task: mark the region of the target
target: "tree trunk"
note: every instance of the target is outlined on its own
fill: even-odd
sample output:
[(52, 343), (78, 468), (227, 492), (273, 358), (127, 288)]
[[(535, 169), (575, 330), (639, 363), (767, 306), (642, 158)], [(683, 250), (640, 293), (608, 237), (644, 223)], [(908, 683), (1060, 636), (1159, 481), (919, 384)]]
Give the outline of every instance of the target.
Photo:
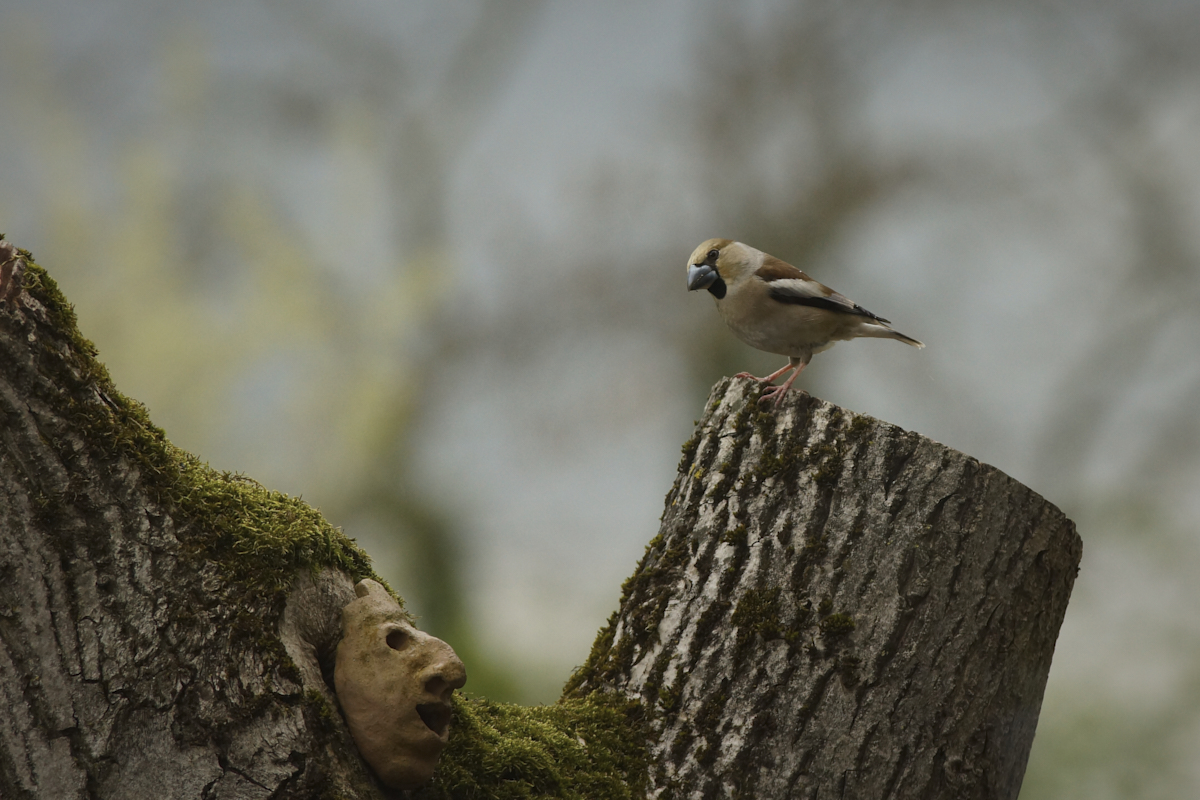
[(41, 268), (29, 265), (26, 291), (0, 305), (0, 795), (4, 800), (97, 798), (290, 798), (329, 796), (384, 797), (351, 743), (321, 672), (336, 646), (341, 608), (354, 597), (351, 581), (371, 574), (366, 557), (306, 505), (236, 476), (218, 474), (170, 445), (137, 405), (114, 390), (90, 343), (79, 336), (70, 307)]
[(1027, 761), (1055, 642), (1083, 550), (1073, 524), (1052, 504), (994, 468), (918, 435), (803, 395), (792, 396), (776, 414), (756, 412), (757, 384), (726, 380), (716, 386), (667, 500), (661, 529), (626, 588), (620, 607), (568, 689), (577, 695), (607, 688), (641, 700), (649, 708), (651, 788), (669, 797), (824, 798), (1016, 798)]

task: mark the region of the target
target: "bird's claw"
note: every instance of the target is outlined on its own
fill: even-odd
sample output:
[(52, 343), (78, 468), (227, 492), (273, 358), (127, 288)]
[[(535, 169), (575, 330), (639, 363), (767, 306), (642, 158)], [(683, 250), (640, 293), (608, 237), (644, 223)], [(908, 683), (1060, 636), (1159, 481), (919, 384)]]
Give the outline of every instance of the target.
[(783, 397), (787, 393), (787, 388), (780, 386), (770, 386), (763, 391), (757, 401), (760, 405), (773, 399), (775, 409), (779, 406)]
[(773, 406), (777, 409), (780, 405), (785, 395), (790, 391), (795, 391), (802, 395), (808, 395), (806, 390), (799, 389), (793, 390), (789, 385), (781, 385), (779, 386), (771, 386), (765, 389), (759, 397), (757, 402), (760, 404), (773, 400)]

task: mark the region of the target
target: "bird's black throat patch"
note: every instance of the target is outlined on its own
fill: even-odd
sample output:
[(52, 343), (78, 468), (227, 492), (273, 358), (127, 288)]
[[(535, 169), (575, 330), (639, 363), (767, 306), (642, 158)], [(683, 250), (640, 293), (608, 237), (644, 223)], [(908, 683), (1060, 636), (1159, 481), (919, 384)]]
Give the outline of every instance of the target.
[(717, 299), (721, 299), (725, 297), (728, 288), (722, 278), (719, 276), (707, 287), (707, 291), (714, 295)]

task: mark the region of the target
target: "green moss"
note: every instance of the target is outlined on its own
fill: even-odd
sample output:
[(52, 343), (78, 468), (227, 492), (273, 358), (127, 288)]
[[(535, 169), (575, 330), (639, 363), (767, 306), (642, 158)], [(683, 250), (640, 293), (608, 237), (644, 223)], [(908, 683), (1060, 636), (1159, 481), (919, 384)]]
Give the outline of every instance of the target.
[(815, 461), (817, 465), (812, 476), (815, 483), (824, 486), (830, 486), (836, 483), (840, 477), (843, 464), (843, 454), (841, 448), (834, 444), (826, 443), (814, 447), (809, 458)]
[(804, 462), (804, 441), (796, 437), (788, 437), (764, 436), (764, 448), (759, 460), (751, 472), (760, 480), (765, 480), (783, 473), (787, 473), (792, 471)]
[[(840, 409), (834, 409), (829, 415), (829, 429), (849, 432), (838, 439), (814, 445), (806, 451), (807, 441), (794, 435), (776, 435), (774, 428), (776, 421), (774, 415), (766, 412), (758, 412), (755, 417), (755, 424), (764, 445), (758, 462), (750, 473), (761, 481), (781, 475), (789, 475), (806, 466), (812, 469), (811, 477), (818, 485), (827, 487), (836, 484), (842, 472), (845, 450), (849, 433), (859, 434), (872, 426), (868, 418), (856, 414), (849, 425), (845, 425), (845, 416)], [(807, 423), (798, 426), (802, 430)]]
[(677, 472), (684, 473), (690, 466), (693, 460), (699, 444), (699, 439), (698, 435), (694, 435), (684, 443), (681, 449), (682, 453)]
[(67, 300), (53, 279), (37, 264), (30, 258), (26, 258), (27, 267), (23, 278), (25, 290), (39, 301), (46, 310), (51, 325), (63, 336), (67, 339), (70, 350), (82, 357), (76, 361), (76, 366), (85, 368), (85, 373), (94, 375), (97, 381), (111, 383), (105, 367), (94, 359), (98, 351), (93, 343), (83, 337), (77, 328), (77, 318), (73, 307)]
[(718, 622), (723, 619), (731, 607), (731, 603), (727, 600), (717, 599), (703, 611), (697, 621), (695, 630), (689, 648), (688, 660), (694, 662), (702, 648), (710, 643), (710, 637)]
[(842, 613), (837, 613), (824, 617), (819, 624), (820, 631), (826, 638), (843, 636), (851, 632), (856, 628), (856, 624), (854, 620), (850, 615)]
[(316, 719), (318, 719), (323, 730), (328, 733), (334, 733), (337, 729), (338, 716), (337, 712), (321, 693), (314, 689), (309, 689), (304, 694), (304, 701), (306, 705), (312, 712)]
[(735, 548), (740, 549), (746, 547), (748, 542), (748, 529), (745, 524), (741, 524), (722, 535), (721, 541), (727, 543), (732, 544)]
[[(671, 761), (679, 762), (684, 757), (695, 733), (691, 725), (685, 721), (680, 726), (670, 745)], [(656, 784), (661, 785), (661, 780), (656, 779)]]
[(674, 653), (672, 648), (663, 647), (655, 659), (643, 689), (643, 697), (654, 697), (657, 692), (661, 696), (660, 688), (667, 668)]
[(793, 644), (799, 637), (799, 631), (793, 626), (786, 625), (781, 618), (780, 605), (780, 587), (771, 587), (750, 590), (741, 598), (731, 618), (731, 622), (736, 629), (736, 646), (741, 648), (756, 635), (761, 636), (764, 640), (781, 639)]
[(659, 535), (648, 545), (641, 561), (632, 576), (624, 582), (619, 606), (627, 609), (626, 626), (619, 640), (615, 638), (616, 613), (611, 616), (607, 625), (597, 636), (587, 660), (567, 681), (563, 696), (580, 697), (616, 676), (627, 673), (639, 651), (645, 651), (656, 639), (659, 625), (666, 611), (669, 599), (668, 591), (673, 582), (672, 576), (682, 569), (688, 557), (687, 542), (679, 537), (668, 540)]
[(828, 536), (825, 532), (818, 537), (812, 537), (806, 538), (802, 548), (801, 555), (806, 560), (814, 560), (822, 558), (828, 553)]
[(748, 434), (751, 430), (751, 426), (749, 422), (751, 416), (754, 412), (754, 402), (744, 402), (733, 417), (731, 426), (734, 432), (739, 435)]
[(719, 474), (718, 479), (714, 482), (705, 495), (705, 499), (715, 504), (720, 502), (727, 495), (731, 485), (729, 477), (723, 474)]
[(697, 750), (696, 761), (702, 765), (709, 765), (714, 762), (719, 748), (719, 733), (722, 725), (725, 721), (725, 707), (728, 702), (729, 679), (722, 679), (720, 686), (714, 691), (709, 693), (697, 712), (694, 721), (695, 732), (704, 737), (706, 743)]
[(666, 714), (671, 714), (678, 710), (681, 699), (682, 689), (681, 684), (677, 684), (671, 687), (665, 687), (660, 689), (658, 694), (659, 706), (662, 712)]
[(202, 525), (187, 542), (187, 549), (198, 557), (214, 561), (235, 579), (286, 589), (298, 568), (332, 567), (346, 572), (356, 580), (366, 577), (378, 578), (371, 569), (369, 558), (354, 542), (329, 524), (321, 514), (299, 499), (268, 490), (256, 483), (228, 473), (219, 473), (193, 461), (183, 469), (172, 487), (172, 499)]
[(777, 419), (773, 410), (767, 410), (771, 407), (760, 408), (757, 401), (761, 396), (761, 391), (753, 404), (748, 404), (747, 411), (752, 412), (754, 426), (760, 436), (765, 439), (772, 436), (776, 427)]
[(852, 436), (857, 438), (863, 435), (874, 427), (871, 419), (865, 415), (859, 414), (855, 414), (848, 428), (848, 433)]
[(780, 619), (780, 605), (779, 600), (780, 586), (749, 590), (740, 599), (730, 620), (737, 630), (736, 643), (739, 648), (757, 633), (765, 639), (781, 638), (783, 631), (783, 625)]
[(568, 680), (564, 688), (564, 696), (574, 696), (581, 691), (584, 683), (589, 683), (598, 677), (609, 656), (613, 644), (618, 616), (618, 612), (613, 611), (606, 624), (598, 634), (584, 663)]
[(861, 664), (861, 658), (852, 654), (840, 654), (837, 659), (837, 672), (840, 681), (843, 686), (848, 689), (852, 689), (857, 686), (860, 681), (859, 668)]
[(794, 459), (772, 452), (764, 452), (760, 458), (758, 463), (753, 469), (752, 474), (761, 480), (773, 477), (781, 472), (793, 463)]
[(433, 785), (422, 796), (458, 800), (507, 800), (511, 798), (576, 798), (583, 800), (644, 797), (647, 780), (648, 760), (643, 706), (612, 695), (596, 693), (582, 699), (563, 700), (553, 705), (525, 707), (467, 698), (456, 698), (450, 745), (443, 755)]

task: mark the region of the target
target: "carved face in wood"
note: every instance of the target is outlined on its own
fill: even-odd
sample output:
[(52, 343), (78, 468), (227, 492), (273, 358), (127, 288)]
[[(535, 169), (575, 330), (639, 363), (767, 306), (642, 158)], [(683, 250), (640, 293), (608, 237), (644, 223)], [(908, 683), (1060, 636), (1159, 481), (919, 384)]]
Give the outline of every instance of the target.
[(344, 607), (342, 614), (342, 639), (336, 653), (335, 688), (353, 738), (362, 755), (383, 782), (393, 788), (407, 789), (421, 785), (432, 777), (438, 757), (447, 743), (451, 712), (449, 702), (452, 692), (466, 683), (465, 667), (448, 644), (413, 627), (395, 601), (378, 582), (367, 579), (354, 586), (358, 598)]

